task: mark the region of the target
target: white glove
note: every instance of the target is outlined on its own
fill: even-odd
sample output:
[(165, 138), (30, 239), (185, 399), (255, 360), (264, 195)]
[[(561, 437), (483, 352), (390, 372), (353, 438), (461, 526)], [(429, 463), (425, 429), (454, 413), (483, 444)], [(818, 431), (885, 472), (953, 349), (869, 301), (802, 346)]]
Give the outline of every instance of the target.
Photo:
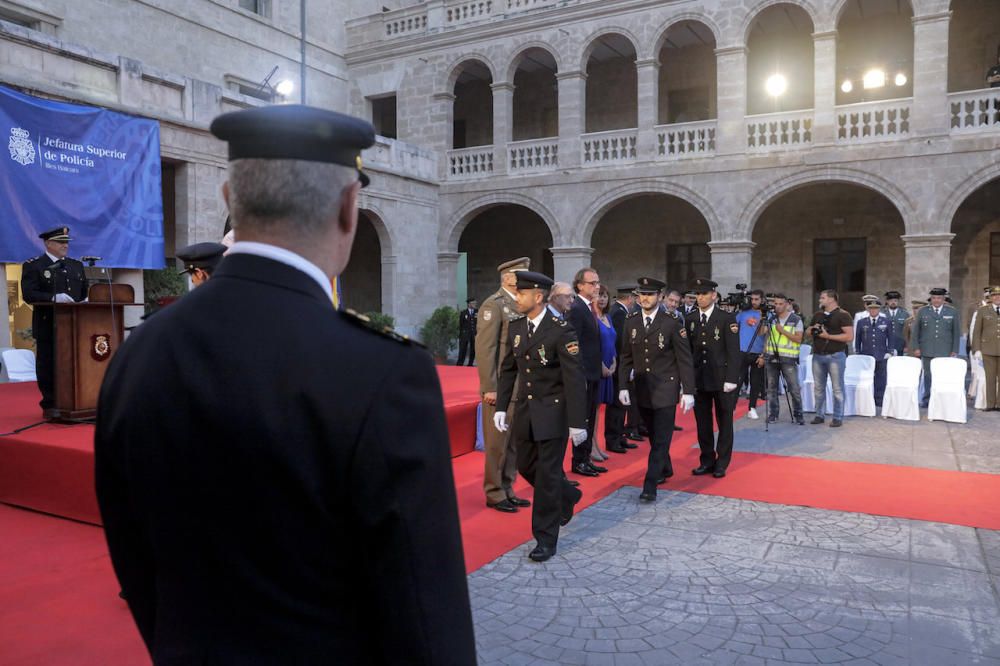
[(891, 353), (886, 353), (884, 357), (884, 361), (885, 360), (891, 359), (892, 355)]
[(75, 303), (74, 299), (68, 294), (64, 293), (59, 293), (55, 295), (54, 300), (57, 303), (61, 303), (65, 304), (70, 303)]
[(686, 413), (692, 409), (694, 405), (694, 399), (693, 395), (683, 394), (681, 397), (681, 401), (682, 409), (683, 413)]
[(735, 391), (738, 387), (737, 388), (737, 384), (731, 383), (723, 383), (723, 392), (727, 393)]
[(630, 397), (628, 389), (623, 389), (619, 391), (619, 402), (624, 406), (630, 406)]
[(981, 351), (975, 351), (974, 354), (974, 359), (978, 361), (982, 361), (982, 355)]
[(894, 349), (893, 349), (891, 353), (892, 358), (893, 357), (895, 357), (898, 355), (898, 351)]
[(630, 372), (629, 381), (634, 381), (635, 377), (635, 371), (633, 368)]
[(571, 440), (574, 446), (578, 446), (587, 440), (587, 429), (574, 428), (570, 427), (569, 430)]
[(506, 411), (499, 411), (494, 414), (493, 422), (496, 429), (501, 432), (506, 432), (508, 429), (508, 425), (506, 419)]

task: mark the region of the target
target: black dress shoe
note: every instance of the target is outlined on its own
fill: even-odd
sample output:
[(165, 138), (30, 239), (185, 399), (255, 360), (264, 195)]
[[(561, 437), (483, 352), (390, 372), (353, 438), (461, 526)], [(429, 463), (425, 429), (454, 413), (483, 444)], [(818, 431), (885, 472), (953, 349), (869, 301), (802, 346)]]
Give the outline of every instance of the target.
[(673, 429), (675, 430), (673, 431), (683, 431), (683, 427), (675, 425), (674, 425)]
[(575, 480), (570, 479), (566, 479), (567, 482), (570, 486), (577, 487), (580, 485), (580, 482)]
[(642, 441), (643, 437), (637, 433), (633, 432), (630, 432), (625, 435), (626, 439), (634, 441)]
[(627, 440), (622, 441), (622, 446), (627, 449), (636, 449), (639, 447), (635, 444), (634, 444)]
[(795, 421), (796, 425), (803, 426), (805, 425), (805, 421), (802, 417), (798, 417)]
[(824, 418), (820, 417), (817, 416), (812, 419), (811, 424), (815, 425), (824, 423)]
[(513, 513), (518, 511), (517, 507), (507, 499), (506, 499), (494, 504), (486, 503), (487, 507), (494, 509), (501, 512), (509, 513)]
[(596, 477), (600, 475), (596, 470), (592, 470), (588, 464), (584, 463), (580, 463), (573, 466), (571, 472), (579, 475), (591, 477)]
[(714, 466), (706, 466), (702, 465), (692, 471), (692, 475), (699, 476), (708, 474), (714, 472)]
[(535, 562), (543, 562), (548, 560), (555, 554), (556, 550), (554, 547), (547, 547), (539, 545), (529, 553), (528, 557)]
[(575, 505), (579, 502), (582, 497), (582, 492), (577, 491), (577, 495), (574, 501), (567, 507), (563, 507), (560, 519), (560, 526), (566, 526), (571, 520), (574, 514)]
[(656, 498), (656, 490), (652, 491), (643, 491), (639, 496), (639, 501), (648, 503), (651, 502), (655, 502)]
[(647, 428), (643, 427), (639, 427), (637, 431), (640, 436), (644, 438), (649, 436), (649, 432)]
[(779, 418), (778, 416), (773, 416), (773, 415), (767, 417), (767, 423), (770, 424), (776, 423), (778, 422)]
[(605, 447), (607, 451), (619, 454), (623, 454), (627, 453), (627, 449), (623, 446), (619, 444), (620, 445), (614, 446), (609, 445)]
[(510, 503), (517, 507), (531, 507), (531, 501), (515, 496), (509, 496), (507, 499)]
[(830, 424), (830, 427), (835, 428), (841, 427), (842, 425), (842, 421), (838, 419), (833, 419)]
[(674, 474), (672, 467), (669, 467), (663, 470), (662, 477), (665, 478), (671, 478)]
[(657, 485), (661, 485), (666, 482), (668, 477), (664, 476), (661, 476), (656, 479), (656, 483)]
[(712, 476), (715, 478), (723, 478), (727, 475), (725, 470), (717, 470), (713, 472)]
[(592, 470), (599, 473), (604, 473), (608, 472), (608, 468), (601, 466), (596, 465), (592, 463), (587, 463)]

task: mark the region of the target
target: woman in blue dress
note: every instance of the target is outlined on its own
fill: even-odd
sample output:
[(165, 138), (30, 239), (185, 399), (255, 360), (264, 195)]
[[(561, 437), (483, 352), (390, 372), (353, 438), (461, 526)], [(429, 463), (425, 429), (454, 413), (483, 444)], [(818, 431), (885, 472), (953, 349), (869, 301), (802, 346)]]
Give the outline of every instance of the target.
[[(596, 303), (601, 342), (602, 370), (602, 378), (599, 385), (598, 396), (599, 403), (606, 404), (611, 404), (615, 401), (613, 376), (617, 370), (616, 347), (616, 332), (608, 315), (611, 300), (607, 286), (601, 285), (599, 291)], [(600, 462), (608, 459), (607, 453), (600, 448), (595, 437), (593, 445), (592, 460)]]

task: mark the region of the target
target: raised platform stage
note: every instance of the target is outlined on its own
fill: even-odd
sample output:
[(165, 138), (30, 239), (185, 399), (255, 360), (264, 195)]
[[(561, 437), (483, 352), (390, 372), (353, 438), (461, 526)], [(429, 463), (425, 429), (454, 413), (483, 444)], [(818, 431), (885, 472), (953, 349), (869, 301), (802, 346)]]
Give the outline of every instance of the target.
[[(62, 424), (48, 423), (0, 439), (0, 502), (99, 525), (99, 514), (94, 490), (93, 473), (93, 448), (94, 426), (87, 424)], [(452, 456), (456, 457), (473, 451), (476, 437), (476, 416), (479, 399), (477, 372), (475, 368), (447, 366), (438, 366), (445, 406)], [(6, 433), (40, 421), (39, 392), (35, 383), (0, 384), (0, 433)]]

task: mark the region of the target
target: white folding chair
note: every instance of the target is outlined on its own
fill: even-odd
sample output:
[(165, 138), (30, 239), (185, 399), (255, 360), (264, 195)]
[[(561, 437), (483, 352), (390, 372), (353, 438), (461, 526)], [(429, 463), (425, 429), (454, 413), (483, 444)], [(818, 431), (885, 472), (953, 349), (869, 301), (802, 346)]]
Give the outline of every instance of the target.
[(966, 359), (960, 358), (939, 357), (931, 360), (931, 373), (932, 377), (931, 392), (928, 408), (928, 421), (941, 420), (958, 423), (965, 423), (967, 419), (967, 399), (965, 393), (965, 379), (968, 366)]
[(35, 369), (35, 357), (33, 351), (22, 349), (5, 349), (0, 356), (0, 361), (2, 365), (0, 372), (7, 382), (26, 382), (37, 381)]
[(985, 368), (982, 360), (971, 359), (972, 378), (968, 392), (968, 396), (974, 399), (974, 407), (981, 410), (986, 408), (986, 381)]
[(889, 359), (887, 363), (887, 384), (883, 402), (882, 413), (883, 418), (893, 418), (903, 420), (920, 421), (919, 401), (919, 392), (921, 385), (922, 362), (919, 358), (904, 356), (897, 356)]
[(846, 359), (846, 364), (844, 381), (845, 387), (845, 395), (844, 416), (863, 416), (872, 417), (876, 415), (876, 407), (874, 395), (875, 358), (867, 355), (853, 354)]
[[(813, 358), (811, 354), (800, 362), (800, 390), (803, 409), (804, 412), (816, 412), (815, 403), (814, 386), (815, 382), (812, 367), (812, 362)], [(832, 415), (833, 407), (832, 384), (828, 378), (827, 382), (825, 415)]]

